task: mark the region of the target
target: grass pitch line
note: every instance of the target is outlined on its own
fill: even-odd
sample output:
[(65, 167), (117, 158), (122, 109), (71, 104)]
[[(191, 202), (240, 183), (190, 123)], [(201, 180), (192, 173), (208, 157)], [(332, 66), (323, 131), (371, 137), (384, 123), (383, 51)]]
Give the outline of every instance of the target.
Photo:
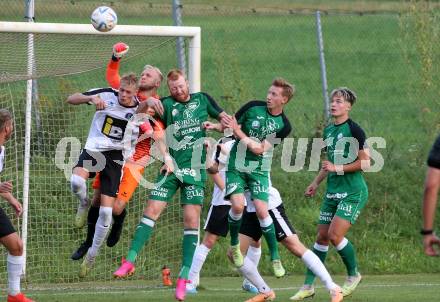
[[(143, 290), (142, 287), (131, 287), (130, 290), (112, 290), (112, 288), (101, 287), (97, 288), (101, 291), (97, 291), (93, 289), (89, 289), (86, 291), (80, 288), (72, 291), (69, 291), (57, 289), (51, 290), (51, 292), (43, 293), (38, 293), (39, 296), (50, 295), (60, 296), (65, 295), (81, 295), (88, 294), (86, 295), (116, 294), (139, 293), (144, 293), (165, 292), (174, 291), (174, 288), (156, 288), (147, 290)], [(357, 288), (388, 288), (411, 287), (440, 287), (440, 283), (407, 283), (405, 284), (372, 284), (364, 285), (360, 284)], [(217, 291), (219, 292), (244, 291), (239, 287), (235, 288), (211, 288), (202, 290), (201, 292)], [(300, 287), (275, 287), (274, 290), (279, 291), (295, 290)], [(32, 292), (43, 291), (48, 291), (47, 289), (41, 290), (33, 289)], [(315, 286), (316, 289), (323, 288), (325, 286)], [(63, 291), (61, 292), (55, 293), (52, 291)]]

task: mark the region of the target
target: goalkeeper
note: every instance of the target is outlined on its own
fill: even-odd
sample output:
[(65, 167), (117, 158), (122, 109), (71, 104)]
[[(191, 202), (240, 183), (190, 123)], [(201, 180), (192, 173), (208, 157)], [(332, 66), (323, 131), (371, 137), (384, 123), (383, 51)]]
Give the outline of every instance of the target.
[[(112, 247), (119, 241), (123, 225), (126, 215), (126, 206), (137, 187), (147, 164), (148, 165), (152, 136), (161, 135), (159, 130), (163, 128), (162, 124), (159, 120), (155, 120), (152, 126), (148, 120), (139, 128), (139, 136), (136, 144), (134, 153), (125, 163), (123, 170), (123, 174), (115, 203), (113, 207), (113, 224), (107, 240), (107, 246)], [(95, 230), (95, 226), (99, 216), (100, 192), (101, 187), (99, 173), (98, 173), (93, 182), (94, 196), (92, 200), (92, 205), (88, 209), (88, 204), (79, 206), (75, 222), (77, 227), (83, 227), (87, 218), (87, 235), (86, 239), (72, 255), (72, 260), (79, 260), (85, 255), (92, 243)], [(137, 97), (141, 103), (150, 97), (159, 98), (157, 94), (157, 90), (160, 86), (163, 78), (161, 71), (156, 67), (147, 64), (140, 76)], [(120, 79), (119, 70), (121, 57), (128, 53), (129, 46), (121, 42), (113, 45), (113, 55), (107, 67), (106, 76), (107, 81), (113, 89), (118, 89), (120, 84)], [(154, 116), (155, 112), (149, 107), (147, 114)]]

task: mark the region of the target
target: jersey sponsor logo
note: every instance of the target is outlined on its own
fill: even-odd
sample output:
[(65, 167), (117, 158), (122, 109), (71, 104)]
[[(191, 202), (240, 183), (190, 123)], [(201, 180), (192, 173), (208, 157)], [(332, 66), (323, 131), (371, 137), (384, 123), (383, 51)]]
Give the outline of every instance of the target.
[(101, 130), (102, 134), (103, 134), (108, 137), (115, 140), (122, 141), (125, 131), (127, 124), (127, 120), (123, 120), (106, 115), (103, 126)]
[(190, 103), (186, 105), (186, 108), (183, 113), (183, 117), (186, 119), (192, 118), (193, 116), (194, 111), (198, 108), (200, 103), (199, 102), (198, 100), (195, 101)]
[(342, 199), (347, 197), (348, 195), (347, 191), (342, 193), (328, 193), (326, 194), (326, 198), (331, 199)]

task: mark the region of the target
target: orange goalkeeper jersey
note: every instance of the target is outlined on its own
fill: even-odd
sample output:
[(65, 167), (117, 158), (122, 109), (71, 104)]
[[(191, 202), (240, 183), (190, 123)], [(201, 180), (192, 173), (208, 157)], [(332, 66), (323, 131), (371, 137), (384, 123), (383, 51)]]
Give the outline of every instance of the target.
[[(132, 156), (132, 160), (141, 164), (145, 166), (148, 161), (150, 152), (151, 144), (151, 137), (147, 137), (142, 129), (139, 129), (138, 141), (135, 146), (135, 151)], [(119, 61), (114, 61), (111, 59), (107, 66), (106, 75), (106, 79), (108, 83), (111, 87), (115, 89), (119, 89), (120, 83), (120, 79), (119, 68), (120, 66)], [(164, 127), (162, 121), (157, 120), (152, 127), (154, 131), (158, 131), (163, 130)], [(146, 101), (146, 97), (138, 93), (138, 98), (140, 102)], [(157, 99), (161, 98), (157, 95), (152, 96)]]

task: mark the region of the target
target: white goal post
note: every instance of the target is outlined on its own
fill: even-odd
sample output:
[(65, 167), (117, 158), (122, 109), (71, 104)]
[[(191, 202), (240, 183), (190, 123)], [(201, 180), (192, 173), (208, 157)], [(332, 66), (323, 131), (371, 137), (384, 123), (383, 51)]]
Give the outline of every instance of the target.
[(150, 26), (128, 25), (118, 25), (112, 30), (108, 32), (99, 32), (90, 24), (39, 23), (27, 22), (0, 22), (0, 33), (20, 33), (29, 34), (28, 55), (28, 80), (26, 98), (25, 131), (24, 165), (23, 174), (23, 201), (22, 236), (24, 247), (24, 256), (26, 260), (28, 232), (29, 185), (29, 171), (31, 148), (32, 100), (32, 81), (34, 69), (33, 38), (33, 34), (60, 34), (83, 35), (144, 36), (169, 37), (184, 37), (189, 40), (188, 51), (188, 80), (191, 93), (200, 91), (201, 67), (201, 31), (200, 27), (169, 26)]

